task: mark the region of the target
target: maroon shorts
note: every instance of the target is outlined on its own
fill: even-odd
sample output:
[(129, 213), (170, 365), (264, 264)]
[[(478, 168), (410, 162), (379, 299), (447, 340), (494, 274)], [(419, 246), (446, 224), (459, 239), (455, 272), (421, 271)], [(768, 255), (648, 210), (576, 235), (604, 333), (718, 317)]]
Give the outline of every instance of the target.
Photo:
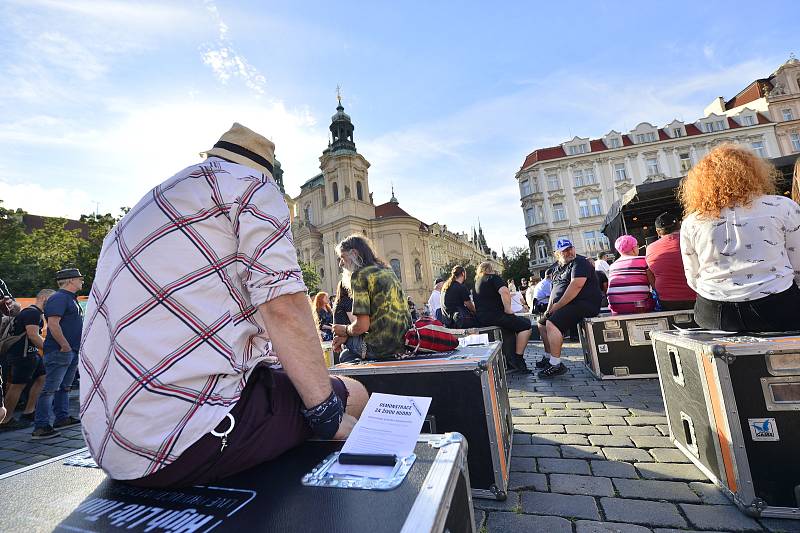
[[(281, 370), (271, 370), (265, 364), (254, 369), (239, 400), (230, 412), (235, 420), (234, 429), (227, 435), (227, 446), (221, 451), (221, 438), (208, 433), (183, 452), (178, 459), (156, 472), (143, 478), (125, 481), (131, 484), (144, 487), (176, 487), (210, 483), (237, 473), (278, 456), (310, 438), (312, 433), (301, 412), (304, 405), (286, 373)], [(346, 407), (348, 392), (343, 382), (338, 377), (330, 377), (333, 389)], [(230, 427), (230, 420), (227, 416), (214, 430), (221, 433)]]

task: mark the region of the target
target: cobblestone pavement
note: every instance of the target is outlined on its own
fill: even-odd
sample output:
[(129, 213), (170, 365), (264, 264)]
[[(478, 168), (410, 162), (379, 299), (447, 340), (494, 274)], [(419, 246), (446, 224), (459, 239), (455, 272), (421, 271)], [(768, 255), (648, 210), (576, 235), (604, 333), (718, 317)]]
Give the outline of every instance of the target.
[[(509, 498), (503, 502), (474, 499), (476, 521), (482, 532), (621, 533), (696, 531), (800, 531), (800, 521), (750, 518), (742, 513), (692, 464), (671, 443), (658, 381), (653, 379), (599, 381), (585, 368), (578, 344), (568, 344), (564, 354), (570, 373), (550, 380), (541, 380), (534, 376), (509, 375), (509, 392), (515, 431), (512, 453)], [(543, 353), (541, 343), (530, 343), (526, 355), (530, 367)]]
[[(598, 381), (585, 369), (577, 344), (566, 344), (565, 361), (571, 372), (552, 380), (540, 380), (534, 376), (509, 376), (509, 392), (515, 429), (508, 500), (502, 502), (474, 499), (476, 522), (481, 532), (606, 533), (671, 533), (681, 531), (751, 531), (800, 532), (800, 521), (751, 518), (743, 514), (693, 465), (669, 442), (667, 423), (657, 380)], [(84, 447), (80, 426), (61, 430), (61, 437), (39, 441), (29, 439), (32, 428), (0, 433), (0, 474)], [(530, 343), (526, 355), (530, 365), (543, 354), (541, 343)], [(71, 398), (72, 416), (77, 416), (77, 392)]]

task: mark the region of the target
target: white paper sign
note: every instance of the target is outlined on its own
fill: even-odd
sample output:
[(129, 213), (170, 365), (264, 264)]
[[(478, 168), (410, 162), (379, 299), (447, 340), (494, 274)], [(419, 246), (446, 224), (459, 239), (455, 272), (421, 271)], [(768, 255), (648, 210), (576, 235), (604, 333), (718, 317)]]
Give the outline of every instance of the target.
[[(405, 456), (413, 453), (424, 421), (431, 402), (431, 397), (418, 397), (373, 393), (370, 398), (359, 420), (342, 448), (342, 453), (363, 454), (391, 454), (399, 456)], [(336, 463), (329, 471), (336, 474), (344, 474), (362, 477), (387, 477), (394, 467), (361, 465), (343, 465)]]
[(481, 334), (477, 334), (467, 335), (463, 337), (459, 338), (459, 347), (464, 347), (478, 345), (485, 345), (489, 343), (489, 338), (488, 334), (485, 333)]

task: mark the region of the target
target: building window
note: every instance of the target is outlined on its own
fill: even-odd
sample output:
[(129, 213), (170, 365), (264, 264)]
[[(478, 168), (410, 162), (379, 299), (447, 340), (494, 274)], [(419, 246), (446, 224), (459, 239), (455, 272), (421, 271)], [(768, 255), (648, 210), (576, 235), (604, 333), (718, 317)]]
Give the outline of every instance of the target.
[(542, 205), (536, 205), (536, 220), (540, 223), (544, 222), (544, 214)]
[(539, 260), (547, 260), (547, 247), (545, 241), (541, 239), (538, 239), (535, 246), (536, 248), (536, 258)]
[(523, 197), (531, 194), (531, 188), (530, 183), (528, 179), (525, 179), (521, 181), (521, 193)]
[(687, 172), (691, 169), (692, 165), (690, 154), (687, 152), (685, 153), (679, 153), (680, 165), (680, 170), (683, 172)]
[(579, 206), (579, 217), (584, 218), (589, 216), (589, 208), (588, 201), (586, 200), (579, 200), (578, 204)]
[(597, 242), (596, 238), (595, 231), (585, 231), (583, 235), (585, 244), (588, 251), (598, 250)]
[(307, 204), (304, 208), (304, 220), (308, 223), (313, 224), (312, 210), (310, 204)]
[(602, 214), (602, 209), (599, 198), (591, 198), (590, 201), (591, 208), (591, 212), (592, 216), (598, 216)]
[(767, 157), (767, 155), (763, 141), (757, 141), (751, 143), (751, 147), (756, 154), (760, 157), (765, 158)]
[(333, 201), (334, 203), (339, 201), (339, 195), (338, 184), (335, 182), (333, 182), (332, 185)]
[(653, 158), (646, 158), (647, 176), (653, 176), (658, 175), (660, 172), (657, 158), (653, 157)]
[(718, 120), (713, 123), (714, 128), (714, 131), (721, 131), (725, 129), (724, 121), (722, 120)]
[(563, 203), (553, 203), (554, 219), (556, 221), (561, 221), (566, 220), (566, 213), (565, 208)]
[(414, 259), (415, 278), (417, 282), (422, 281), (421, 263), (420, 263), (419, 259)]
[(636, 134), (636, 140), (637, 144), (645, 143), (650, 142), (656, 142), (656, 136), (655, 132), (648, 132), (643, 134)]
[(794, 132), (790, 134), (790, 137), (793, 151), (797, 152), (800, 151), (800, 133), (796, 132)]
[(615, 163), (614, 166), (614, 178), (617, 182), (626, 180), (627, 178), (625, 167), (625, 163)]
[(548, 190), (551, 191), (559, 190), (562, 188), (561, 185), (560, 180), (557, 174), (551, 174), (547, 176)]
[(755, 120), (754, 116), (750, 115), (745, 115), (740, 117), (741, 124), (744, 126), (751, 126), (755, 125)]
[(391, 259), (390, 262), (391, 267), (393, 270), (398, 280), (402, 281), (401, 266), (400, 261), (397, 259)]
[(592, 168), (589, 168), (584, 171), (584, 180), (587, 185), (590, 184), (596, 184), (597, 182), (594, 172)]
[(785, 121), (789, 121), (794, 120), (792, 108), (782, 109), (782, 114), (784, 122)]
[(530, 226), (534, 225), (536, 223), (535, 212), (533, 208), (529, 208), (527, 209), (526, 210), (526, 215), (527, 225)]
[(568, 146), (570, 147), (568, 149), (569, 155), (577, 155), (587, 153), (587, 148), (585, 144), (581, 144), (579, 145)]
[(705, 133), (710, 133), (714, 131), (712, 122), (711, 124), (710, 122), (707, 123), (703, 123), (703, 129)]
[(363, 201), (364, 197), (363, 192), (363, 187), (361, 182), (357, 180), (356, 185), (357, 195), (357, 199)]
[(673, 128), (673, 138), (684, 137), (682, 128)]
[(607, 140), (607, 144), (609, 149), (614, 149), (619, 148), (621, 147), (621, 143), (619, 138), (613, 137), (615, 138), (610, 138)]
[(576, 187), (580, 187), (586, 184), (584, 182), (584, 177), (583, 170), (574, 170), (573, 173), (574, 186)]

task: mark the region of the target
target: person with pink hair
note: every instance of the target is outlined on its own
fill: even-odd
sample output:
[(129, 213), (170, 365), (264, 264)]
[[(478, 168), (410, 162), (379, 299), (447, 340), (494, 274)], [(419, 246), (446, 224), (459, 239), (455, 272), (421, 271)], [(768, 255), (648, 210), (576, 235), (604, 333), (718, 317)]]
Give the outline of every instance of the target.
[(636, 238), (630, 235), (624, 235), (615, 240), (615, 247), (621, 255), (610, 267), (608, 275), (608, 285), (607, 296), (612, 314), (630, 314), (650, 312), (655, 309), (655, 302), (651, 295), (650, 288), (653, 283), (653, 276), (648, 267), (645, 256), (638, 256), (639, 248)]

